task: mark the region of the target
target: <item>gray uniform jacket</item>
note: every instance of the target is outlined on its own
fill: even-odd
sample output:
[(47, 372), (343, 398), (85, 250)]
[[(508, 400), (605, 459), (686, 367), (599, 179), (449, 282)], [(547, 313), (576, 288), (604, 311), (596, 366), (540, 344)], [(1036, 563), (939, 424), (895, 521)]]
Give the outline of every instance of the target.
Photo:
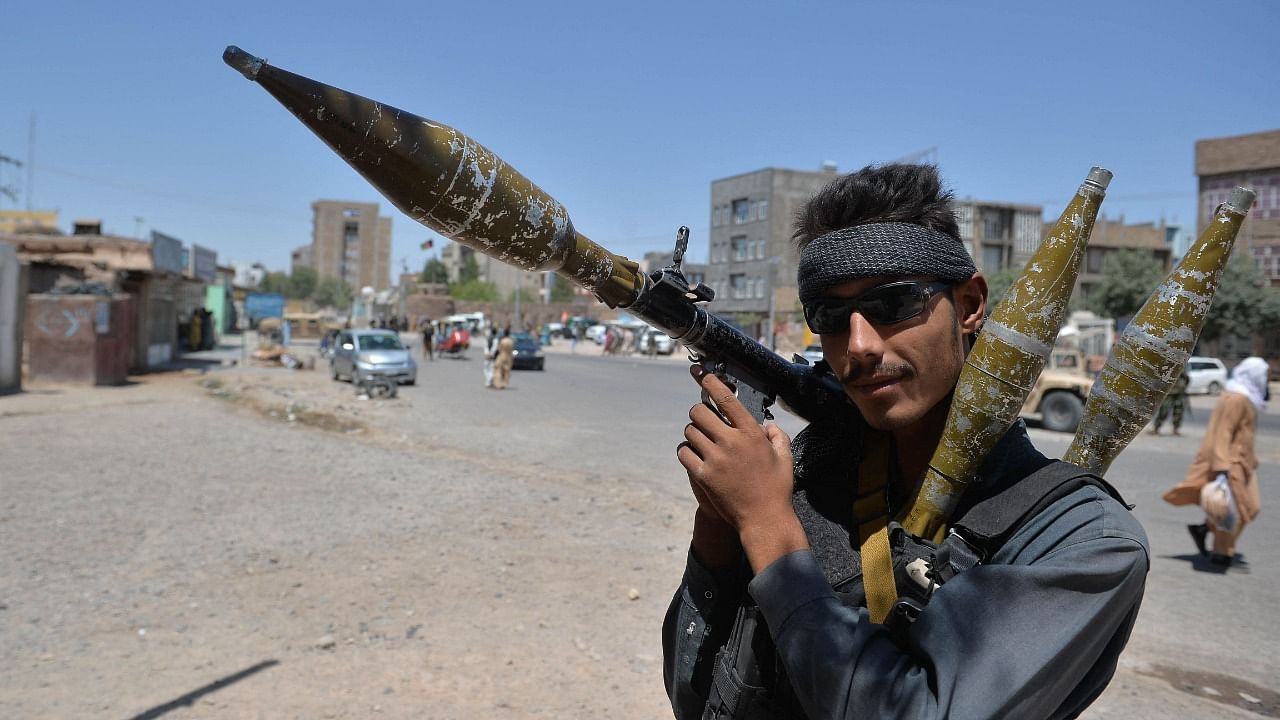
[[(905, 649), (892, 642), (883, 626), (872, 624), (865, 608), (849, 606), (834, 589), (829, 553), (831, 530), (811, 522), (796, 504), (814, 549), (787, 554), (751, 579), (743, 571), (712, 574), (690, 553), (683, 581), (672, 602), (663, 626), (664, 676), (675, 715), (680, 720), (702, 718), (717, 649), (724, 644), (740, 607), (753, 598), (762, 613), (796, 698), (809, 718), (1074, 718), (1097, 697), (1111, 678), (1138, 611), (1149, 563), (1148, 543), (1143, 529), (1122, 504), (1097, 487), (1085, 486), (1060, 499), (1030, 519), (984, 563), (957, 575), (937, 590), (911, 629)], [(1020, 421), (1001, 439), (971, 488), (993, 487), (1026, 477), (1029, 467), (1048, 462), (1032, 446)], [(823, 508), (824, 494), (810, 486), (805, 504), (828, 518), (841, 518), (840, 508)], [(807, 459), (802, 447), (797, 453), (797, 497), (805, 494)], [(848, 543), (848, 522), (826, 522), (831, 527), (843, 527), (844, 542)]]

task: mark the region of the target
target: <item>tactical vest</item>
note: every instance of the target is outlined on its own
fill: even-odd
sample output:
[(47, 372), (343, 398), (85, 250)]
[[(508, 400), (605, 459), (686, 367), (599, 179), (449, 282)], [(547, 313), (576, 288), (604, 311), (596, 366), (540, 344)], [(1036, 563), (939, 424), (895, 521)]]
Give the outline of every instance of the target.
[[(964, 571), (989, 559), (1022, 525), (1055, 502), (1089, 484), (1100, 488), (1130, 508), (1111, 485), (1081, 468), (1034, 453), (1015, 459), (1005, 472), (1006, 483), (977, 489), (962, 501), (945, 542), (938, 546), (914, 537), (894, 522), (889, 529), (898, 599), (886, 624), (899, 647), (904, 647), (913, 622), (926, 605), (934, 589)], [(855, 489), (857, 460), (845, 448), (814, 447), (821, 440), (811, 437), (797, 448), (797, 488), (792, 503), (809, 539), (811, 549), (840, 601), (849, 608), (866, 607), (861, 566), (851, 514)], [(715, 656), (709, 697), (703, 713), (704, 720), (802, 720), (806, 718), (776, 652), (762, 614), (749, 597), (737, 613), (729, 638)]]

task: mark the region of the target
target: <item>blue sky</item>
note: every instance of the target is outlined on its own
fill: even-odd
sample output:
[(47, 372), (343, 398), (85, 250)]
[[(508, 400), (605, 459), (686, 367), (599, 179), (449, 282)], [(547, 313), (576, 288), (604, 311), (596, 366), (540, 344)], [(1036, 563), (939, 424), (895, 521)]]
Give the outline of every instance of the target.
[[(942, 172), (959, 196), (1041, 204), (1054, 217), (1093, 163), (1116, 172), (1103, 213), (1133, 221), (1195, 221), (1194, 140), (1280, 128), (1280, 3), (1038, 3), (1014, 2), (756, 3), (447, 2), (75, 3), (14, 0), (2, 13), (0, 51), (0, 154), (26, 160), (31, 112), (37, 117), (32, 202), (36, 209), (57, 208), (64, 230), (75, 217), (102, 218), (107, 231), (128, 236), (153, 229), (218, 250), (220, 262), (257, 260), (286, 269), (291, 248), (310, 242), (310, 202), (322, 198), (379, 201), (394, 218), (393, 264), (420, 268), (427, 255), (417, 246), (433, 233), (402, 216), (263, 91), (221, 63), (222, 48), (232, 43), (279, 66), (457, 127), (494, 150), (566, 205), (579, 230), (613, 250), (633, 257), (670, 246), (679, 224), (693, 228), (690, 259), (705, 259), (711, 180), (770, 166), (815, 170), (828, 159), (845, 171), (935, 147)], [(0, 183), (27, 190), (27, 172), (3, 166)]]

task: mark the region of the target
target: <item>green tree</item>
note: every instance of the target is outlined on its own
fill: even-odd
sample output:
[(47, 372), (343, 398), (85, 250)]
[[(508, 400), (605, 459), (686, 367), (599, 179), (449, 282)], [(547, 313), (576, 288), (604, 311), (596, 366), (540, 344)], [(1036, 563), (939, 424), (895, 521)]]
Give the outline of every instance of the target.
[(988, 297), (986, 309), (988, 316), (1004, 296), (1008, 289), (1022, 272), (1020, 268), (1009, 267), (999, 271), (987, 277), (988, 291)]
[(264, 293), (275, 293), (288, 296), (290, 295), (291, 285), (289, 275), (283, 272), (276, 272), (267, 272), (258, 286), (257, 291)]
[(478, 280), (479, 276), (479, 267), (474, 255), (468, 255), (461, 268), (459, 274), (459, 282), (464, 284), (470, 282)]
[(1229, 261), (1220, 280), (1218, 288), (1201, 334), (1202, 340), (1214, 340), (1224, 336), (1247, 336), (1280, 325), (1280, 295), (1267, 288), (1267, 280), (1247, 251), (1243, 252), (1239, 248)]
[(519, 293), (520, 300), (522, 303), (529, 304), (536, 302), (536, 296), (533, 291), (526, 287), (522, 287), (509, 293), (508, 300), (513, 303), (516, 299), (516, 293)]
[(331, 307), (342, 310), (350, 307), (353, 296), (351, 288), (341, 279), (326, 276), (318, 281), (311, 299), (320, 307)]
[(430, 283), (437, 283), (448, 284), (448, 274), (445, 265), (437, 258), (433, 256), (427, 260), (419, 277), (421, 282)]
[(1131, 315), (1137, 311), (1148, 298), (1165, 275), (1160, 263), (1150, 252), (1135, 250), (1111, 251), (1104, 259), (1102, 280), (1089, 296), (1086, 304), (1088, 309), (1102, 317), (1117, 318)]
[(297, 267), (289, 277), (289, 297), (297, 299), (304, 299), (312, 297), (317, 287), (317, 274), (311, 267)]
[(450, 286), (449, 293), (451, 297), (460, 300), (487, 302), (493, 302), (498, 300), (499, 294), (496, 286), (491, 283), (473, 279)]

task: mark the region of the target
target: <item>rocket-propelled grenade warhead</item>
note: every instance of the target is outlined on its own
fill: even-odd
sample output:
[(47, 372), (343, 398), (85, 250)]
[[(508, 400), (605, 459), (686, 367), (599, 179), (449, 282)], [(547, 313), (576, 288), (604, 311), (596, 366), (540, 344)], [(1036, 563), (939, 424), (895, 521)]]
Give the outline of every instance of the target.
[(502, 261), (532, 271), (554, 271), (596, 294), (609, 306), (628, 305), (646, 281), (635, 262), (612, 253), (576, 232), (565, 208), (495, 154), (454, 128), (269, 65), (232, 45), (223, 54), (224, 61), (252, 81), (256, 81), (405, 214), (442, 235)]
[(1197, 341), (1241, 225), (1256, 195), (1245, 187), (1235, 189), (1185, 256), (1134, 316), (1112, 348), (1106, 364), (1093, 385), (1076, 436), (1063, 459), (1101, 475), (1111, 463), (1153, 417), (1159, 405), (1181, 373)]
[(950, 516), (974, 473), (1017, 417), (1047, 359), (1065, 316), (1083, 254), (1112, 172), (1094, 166), (1057, 222), (984, 324), (981, 333), (967, 357), (955, 387), (944, 432), (915, 497), (903, 521), (904, 528), (915, 535), (940, 542)]

